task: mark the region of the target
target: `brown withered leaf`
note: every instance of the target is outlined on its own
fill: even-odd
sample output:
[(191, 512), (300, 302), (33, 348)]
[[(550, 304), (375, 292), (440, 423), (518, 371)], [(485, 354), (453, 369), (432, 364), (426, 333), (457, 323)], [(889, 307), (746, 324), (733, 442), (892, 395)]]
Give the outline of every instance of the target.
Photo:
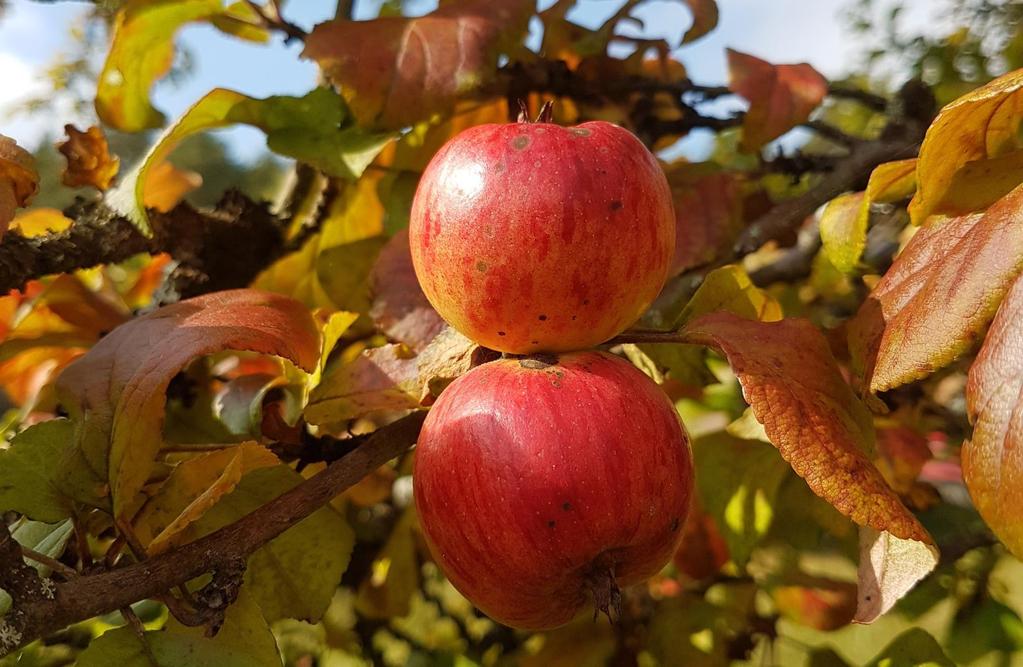
[(0, 237), (4, 233), (14, 216), (17, 208), (26, 206), (37, 191), (39, 178), (32, 155), (10, 138), (0, 134)]
[(872, 416), (847, 385), (822, 333), (806, 319), (788, 319), (777, 322), (746, 320), (728, 313), (715, 313), (698, 318), (683, 329), (687, 341), (715, 347), (726, 356), (741, 385), (745, 398), (770, 441), (816, 494), (861, 526), (861, 534), (869, 530), (872, 537), (862, 539), (857, 620), (868, 623), (884, 612), (915, 583), (932, 570), (938, 561), (932, 538), (884, 480), (867, 455), (874, 443)]
[(716, 0), (684, 0), (693, 15), (693, 23), (683, 36), (682, 43), (685, 44), (696, 40), (712, 31), (718, 25), (719, 12)]
[(360, 124), (392, 129), (408, 126), (448, 109), (457, 98), (476, 91), (493, 77), (502, 44), (509, 44), (525, 31), (527, 20), (534, 6), (533, 0), (471, 0), (466, 2), (446, 4), (428, 15), (413, 18), (393, 16), (364, 21), (334, 20), (317, 25), (306, 39), (303, 57), (315, 60), (334, 84), (340, 88)]
[(731, 90), (749, 101), (750, 107), (743, 120), (743, 137), (740, 145), (746, 152), (753, 152), (808, 119), (809, 115), (822, 101), (827, 92), (828, 86), (826, 79), (812, 67), (806, 63), (776, 65), (747, 54), (727, 49)]
[(446, 327), (418, 354), (413, 354), (409, 348), (399, 344), (387, 345), (367, 350), (352, 362), (328, 371), (311, 394), (304, 415), (308, 422), (319, 425), (338, 425), (351, 419), (377, 411), (407, 410), (430, 405), (449, 383), (485, 359), (481, 354), (482, 348), (450, 327)]
[(979, 353), (970, 370), (966, 393), (968, 414), (974, 426), (973, 437), (962, 447), (962, 466), (965, 483), (979, 512), (995, 533), (1017, 557), (1023, 557), (1023, 523), (1019, 519), (1023, 506), (1023, 278), (1017, 278), (1001, 305)]
[(130, 519), (162, 443), (166, 391), (172, 378), (195, 358), (224, 350), (243, 350), (283, 356), (309, 372), (316, 368), (320, 353), (319, 332), (306, 306), (284, 296), (248, 289), (217, 292), (167, 306), (119, 326), (99, 341), (90, 351), (67, 367), (58, 379), (57, 389), (61, 402), (76, 423), (75, 444), (99, 479), (108, 480), (114, 515), (120, 519)]
[(953, 218), (934, 218), (916, 233), (863, 304), (849, 326), (849, 342), (857, 372), (861, 370), (865, 389), (881, 392), (924, 377), (948, 364), (973, 347), (993, 317), (1003, 297), (1023, 267), (1023, 187), (1019, 187), (982, 214)]
[(933, 213), (961, 215), (981, 210), (1005, 195), (1023, 180), (1023, 141), (1020, 137), (1020, 118), (1023, 113), (1023, 70), (1016, 70), (970, 92), (944, 107), (928, 129), (921, 147), (917, 174), (920, 185), (908, 209), (914, 224), (921, 224)]
[(371, 290), (373, 298), (370, 315), (377, 327), (390, 338), (405, 344), (417, 352), (423, 350), (441, 331), (446, 324), (429, 303), (417, 279), (412, 262), (407, 228), (396, 233), (381, 250), (370, 274)]
[(68, 124), (64, 127), (67, 139), (57, 144), (58, 150), (66, 158), (67, 164), (62, 174), (62, 183), (69, 187), (93, 187), (102, 192), (109, 188), (119, 169), (119, 158), (110, 154), (106, 137), (101, 128), (97, 126), (91, 126), (85, 132), (78, 130), (74, 125)]

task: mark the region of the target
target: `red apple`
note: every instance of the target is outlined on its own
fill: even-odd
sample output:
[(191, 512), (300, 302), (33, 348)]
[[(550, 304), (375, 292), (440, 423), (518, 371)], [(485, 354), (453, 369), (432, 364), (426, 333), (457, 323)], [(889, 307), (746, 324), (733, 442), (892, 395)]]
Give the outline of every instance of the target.
[(418, 440), (413, 473), (415, 501), (426, 540), (437, 562), (457, 589), (489, 616), (507, 625), (527, 629), (553, 628), (569, 621), (590, 601), (611, 616), (620, 600), (619, 587), (638, 583), (660, 571), (678, 547), (693, 485), (692, 461), (687, 435), (672, 404), (652, 380), (621, 359), (602, 352), (580, 352), (558, 357), (496, 360), (478, 367), (451, 383), (431, 409)]
[(487, 124), (471, 128), (454, 137), (435, 155), (422, 176), (411, 211), (410, 240), (415, 269), (426, 296), (443, 318), (468, 337), (492, 349), (519, 354), (585, 349), (606, 341), (636, 321), (657, 295), (665, 281), (675, 245), (675, 221), (669, 186), (657, 160), (630, 131), (600, 120), (570, 128), (548, 123)]

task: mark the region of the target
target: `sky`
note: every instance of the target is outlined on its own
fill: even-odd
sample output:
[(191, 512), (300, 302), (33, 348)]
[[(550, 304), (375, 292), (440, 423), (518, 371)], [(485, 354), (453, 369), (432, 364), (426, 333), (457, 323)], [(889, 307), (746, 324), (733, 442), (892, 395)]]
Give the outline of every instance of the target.
[[(854, 68), (863, 49), (848, 33), (841, 15), (851, 0), (718, 0), (721, 19), (715, 32), (674, 52), (695, 82), (716, 86), (727, 81), (725, 48), (732, 48), (778, 63), (808, 62), (831, 79), (840, 76)], [(194, 24), (179, 31), (179, 43), (194, 54), (194, 73), (181, 83), (158, 82), (152, 94), (155, 106), (173, 119), (214, 87), (227, 87), (257, 97), (279, 94), (303, 95), (316, 84), (316, 65), (300, 58), (301, 44), (286, 45), (278, 35), (267, 45), (258, 45), (231, 38), (206, 25)], [(96, 119), (75, 117), (66, 105), (55, 113), (11, 117), (10, 112), (22, 98), (48, 92), (48, 86), (39, 72), (70, 44), (68, 33), (85, 9), (79, 2), (36, 3), (28, 0), (13, 0), (7, 13), (0, 19), (0, 133), (13, 137), (21, 144), (32, 148), (47, 136), (62, 136), (64, 122), (74, 121), (86, 126)], [(676, 0), (648, 0), (634, 14), (645, 22), (647, 33), (677, 45), (691, 21), (687, 8)], [(332, 16), (337, 0), (292, 0), (284, 5), (286, 18), (306, 29)], [(249, 127), (218, 131), (238, 158), (251, 159), (264, 150), (263, 134)], [(581, 0), (569, 17), (583, 25), (597, 26), (621, 4), (615, 0)], [(940, 29), (931, 22), (932, 0), (905, 0), (906, 9), (900, 19), (905, 30)], [(381, 0), (356, 0), (356, 19), (375, 15)], [(435, 0), (414, 0), (411, 4), (415, 13), (426, 13), (436, 4)], [(696, 135), (690, 143), (696, 153), (705, 142)], [(542, 0), (542, 7), (553, 1)]]

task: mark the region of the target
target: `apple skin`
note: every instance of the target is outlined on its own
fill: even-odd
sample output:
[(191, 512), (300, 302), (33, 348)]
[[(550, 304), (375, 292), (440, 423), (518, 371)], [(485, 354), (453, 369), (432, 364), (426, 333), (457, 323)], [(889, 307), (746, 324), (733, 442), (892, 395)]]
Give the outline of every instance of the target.
[(447, 387), (429, 412), (417, 444), (413, 474), (415, 502), (424, 534), (433, 556), (454, 586), (488, 616), (512, 627), (534, 630), (553, 628), (568, 622), (591, 601), (611, 616), (621, 586), (636, 584), (659, 572), (679, 546), (694, 484), (689, 439), (672, 404), (653, 381), (622, 359), (599, 351), (564, 354), (553, 364), (533, 358), (497, 360), (475, 368)]
[(586, 349), (606, 341), (636, 321), (662, 289), (674, 251), (676, 224), (669, 185), (656, 159), (631, 132), (604, 121), (594, 121), (570, 128), (548, 123), (485, 124), (471, 128), (451, 139), (431, 160), (420, 181), (411, 210), (410, 237), (414, 268), (428, 300), (448, 323), (473, 340), (491, 349), (518, 354)]

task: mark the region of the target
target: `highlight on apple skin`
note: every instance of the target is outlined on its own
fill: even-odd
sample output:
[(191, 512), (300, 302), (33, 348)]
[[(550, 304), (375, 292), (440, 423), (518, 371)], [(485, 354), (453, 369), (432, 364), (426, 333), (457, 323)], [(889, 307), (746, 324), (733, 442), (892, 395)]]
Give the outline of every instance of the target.
[(410, 243), (416, 274), (429, 301), (446, 321), (468, 337), (489, 348), (514, 354), (584, 350), (606, 341), (635, 322), (662, 289), (675, 248), (676, 223), (669, 185), (657, 160), (633, 134), (611, 123), (596, 121), (569, 128), (549, 123), (486, 124), (470, 128), (450, 140), (434, 157), (422, 176), (413, 203), (410, 221)]

